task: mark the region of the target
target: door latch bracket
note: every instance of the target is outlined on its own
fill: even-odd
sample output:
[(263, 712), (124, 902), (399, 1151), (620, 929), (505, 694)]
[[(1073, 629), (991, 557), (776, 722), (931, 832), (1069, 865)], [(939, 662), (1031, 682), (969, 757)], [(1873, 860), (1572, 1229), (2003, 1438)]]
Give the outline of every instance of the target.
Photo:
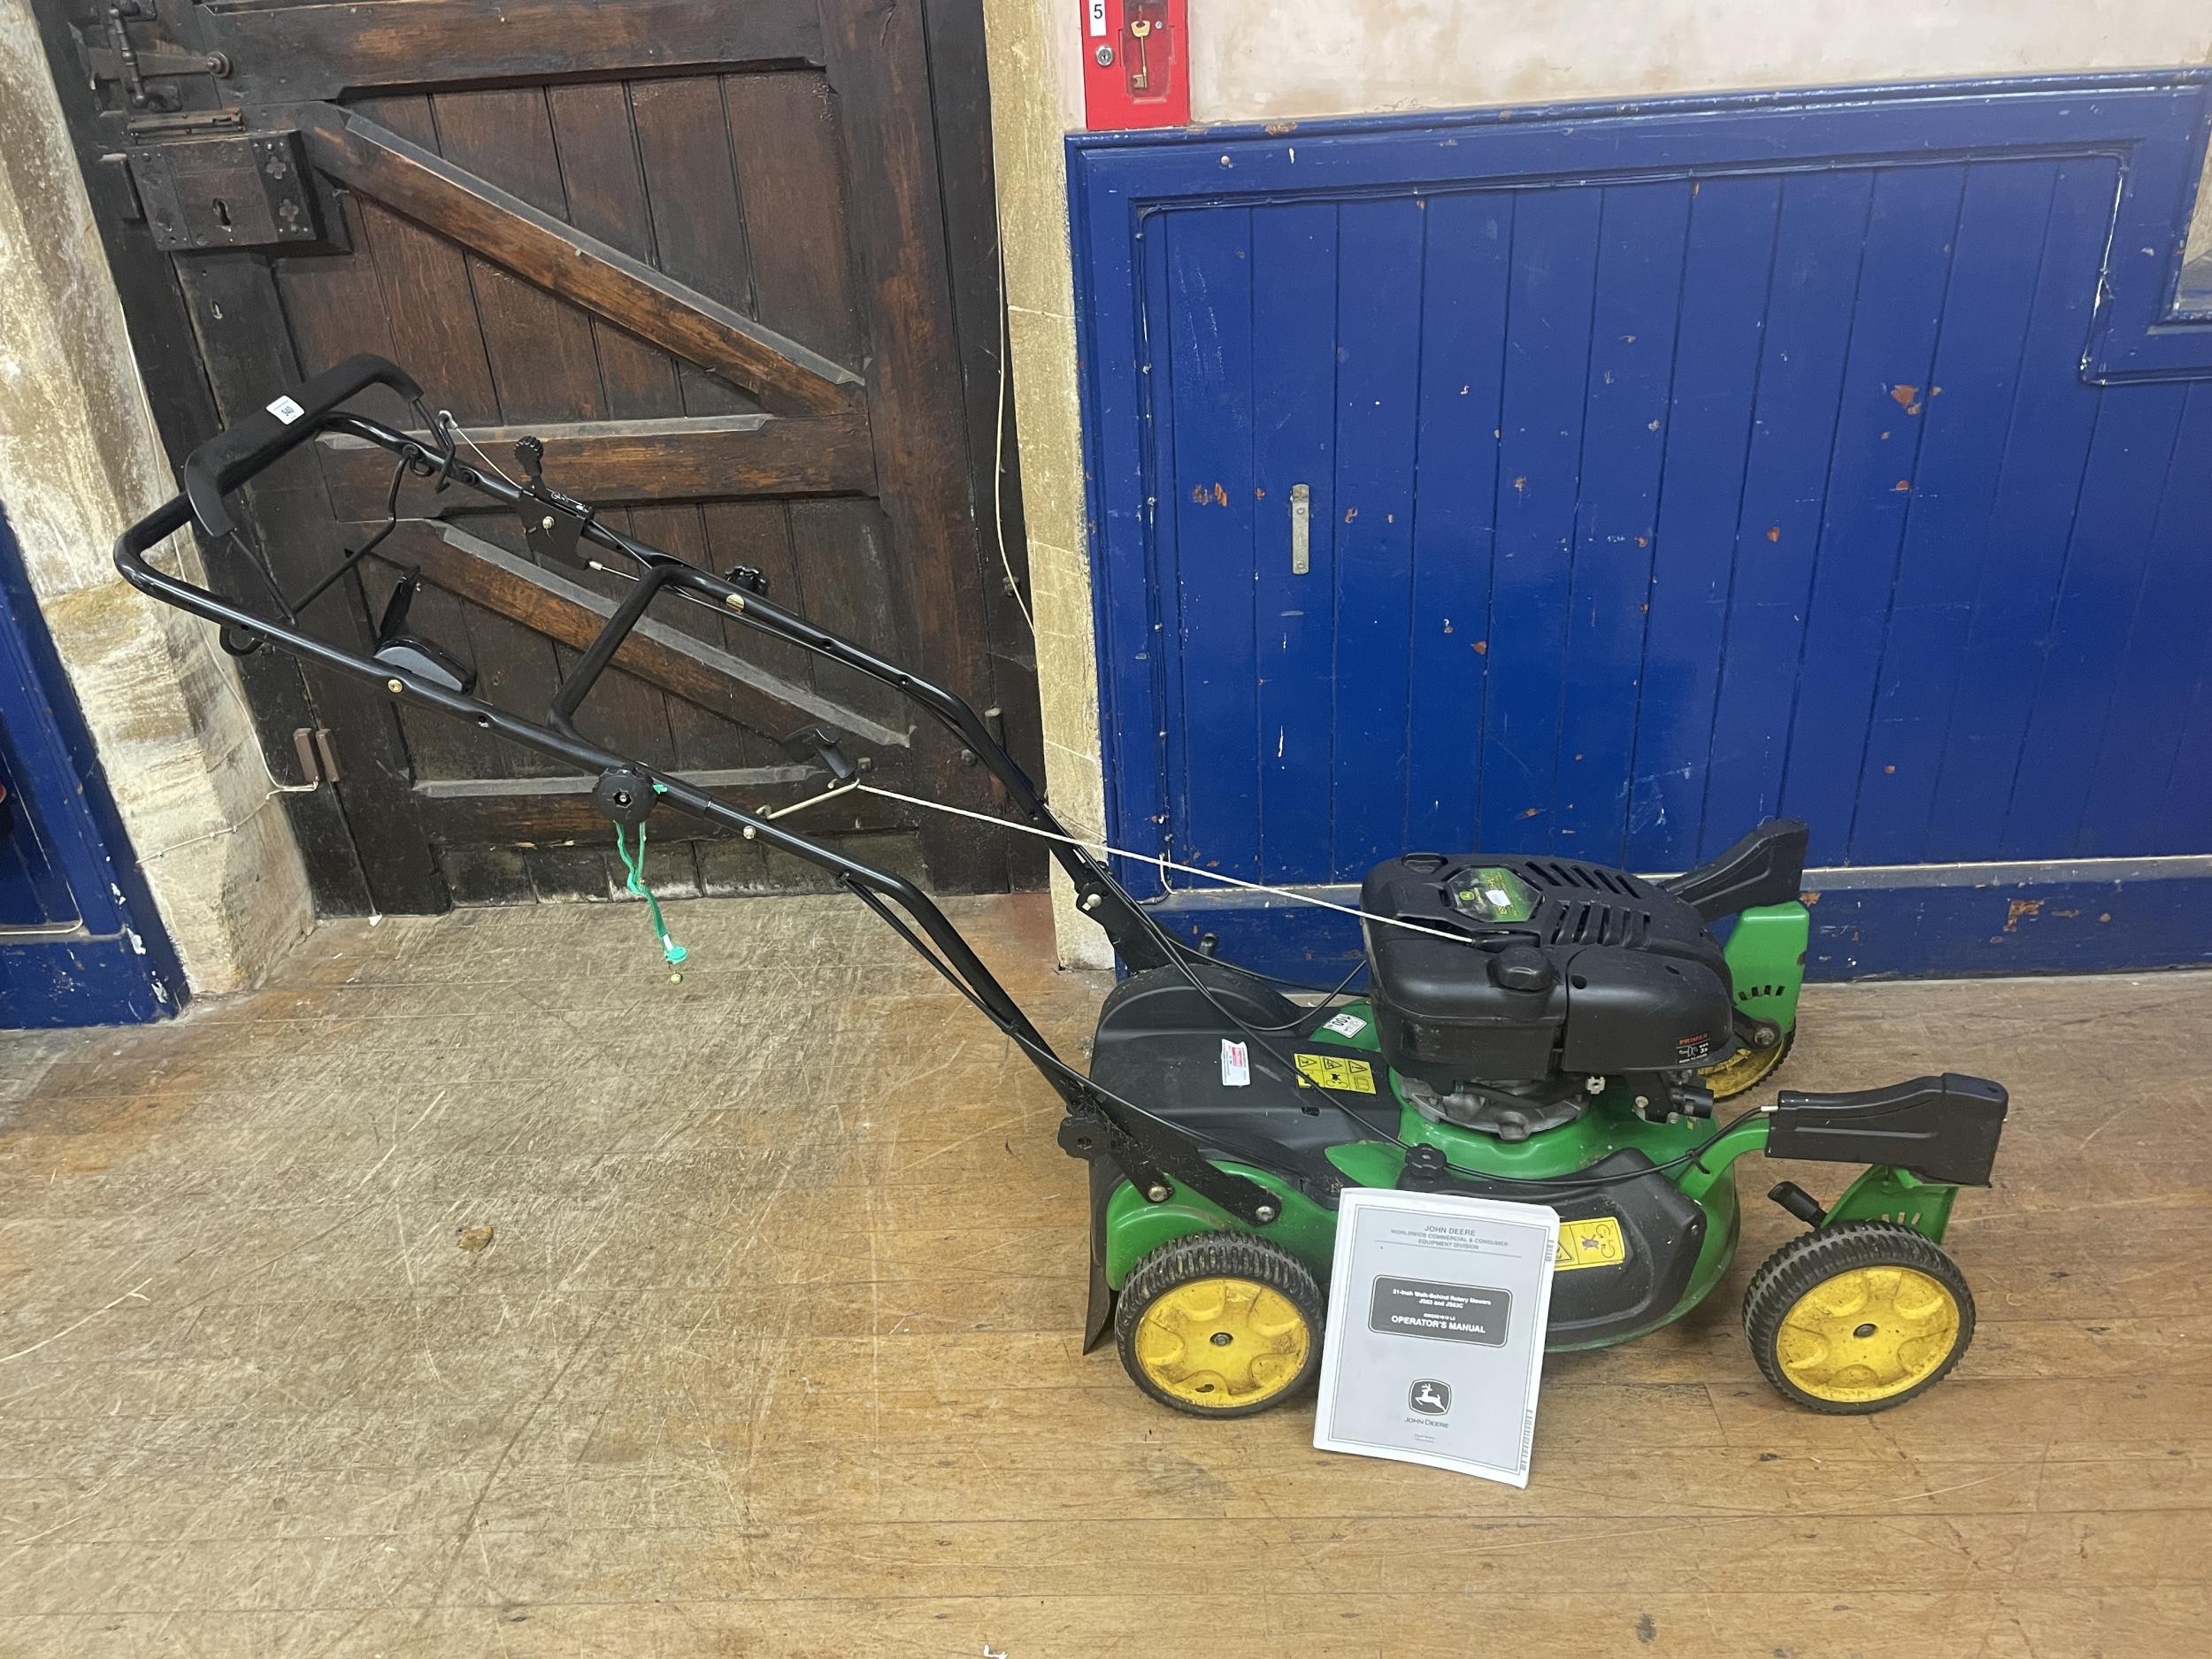
[(127, 151), (131, 178), (157, 247), (165, 252), (258, 247), (317, 242), (321, 233), (298, 134), (289, 130), (227, 134), (135, 146)]

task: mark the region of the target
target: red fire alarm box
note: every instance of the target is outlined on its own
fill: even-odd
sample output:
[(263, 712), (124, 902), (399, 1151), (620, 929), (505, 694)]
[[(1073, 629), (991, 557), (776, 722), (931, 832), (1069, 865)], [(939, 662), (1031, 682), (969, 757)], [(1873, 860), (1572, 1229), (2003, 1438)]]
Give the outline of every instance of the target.
[(1081, 9), (1087, 126), (1092, 131), (1188, 125), (1190, 116), (1186, 0), (1077, 0)]

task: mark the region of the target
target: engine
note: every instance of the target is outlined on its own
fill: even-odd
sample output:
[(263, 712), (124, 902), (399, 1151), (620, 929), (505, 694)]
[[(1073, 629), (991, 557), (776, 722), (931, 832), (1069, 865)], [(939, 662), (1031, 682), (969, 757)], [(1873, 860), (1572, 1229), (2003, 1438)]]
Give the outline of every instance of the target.
[(1373, 916), (1399, 918), (1425, 930), (1364, 923), (1378, 1039), (1408, 1101), (1428, 1116), (1513, 1141), (1572, 1121), (1610, 1081), (1633, 1087), (1638, 1109), (1652, 1118), (1710, 1113), (1710, 1095), (1698, 1086), (1697, 1072), (1733, 1048), (1732, 979), (1720, 946), (1691, 903), (1624, 871), (1549, 857), (1409, 854), (1376, 866), (1363, 883), (1362, 909)]

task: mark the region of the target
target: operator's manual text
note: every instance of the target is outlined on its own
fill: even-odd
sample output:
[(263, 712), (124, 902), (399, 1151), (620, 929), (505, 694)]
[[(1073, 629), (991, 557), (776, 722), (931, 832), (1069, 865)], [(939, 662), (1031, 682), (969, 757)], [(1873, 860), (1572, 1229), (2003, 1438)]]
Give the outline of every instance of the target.
[(1347, 1187), (1340, 1201), (1314, 1444), (1317, 1448), (1424, 1463), (1522, 1486), (1527, 1486), (1559, 1219), (1548, 1207), (1442, 1194)]

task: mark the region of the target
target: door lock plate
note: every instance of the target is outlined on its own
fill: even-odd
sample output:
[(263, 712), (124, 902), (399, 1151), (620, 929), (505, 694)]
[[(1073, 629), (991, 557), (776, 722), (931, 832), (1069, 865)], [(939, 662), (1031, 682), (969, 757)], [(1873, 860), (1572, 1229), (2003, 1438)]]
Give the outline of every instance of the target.
[(297, 134), (281, 131), (233, 134), (143, 145), (127, 152), (131, 175), (157, 247), (166, 252), (259, 247), (318, 241), (320, 230)]

